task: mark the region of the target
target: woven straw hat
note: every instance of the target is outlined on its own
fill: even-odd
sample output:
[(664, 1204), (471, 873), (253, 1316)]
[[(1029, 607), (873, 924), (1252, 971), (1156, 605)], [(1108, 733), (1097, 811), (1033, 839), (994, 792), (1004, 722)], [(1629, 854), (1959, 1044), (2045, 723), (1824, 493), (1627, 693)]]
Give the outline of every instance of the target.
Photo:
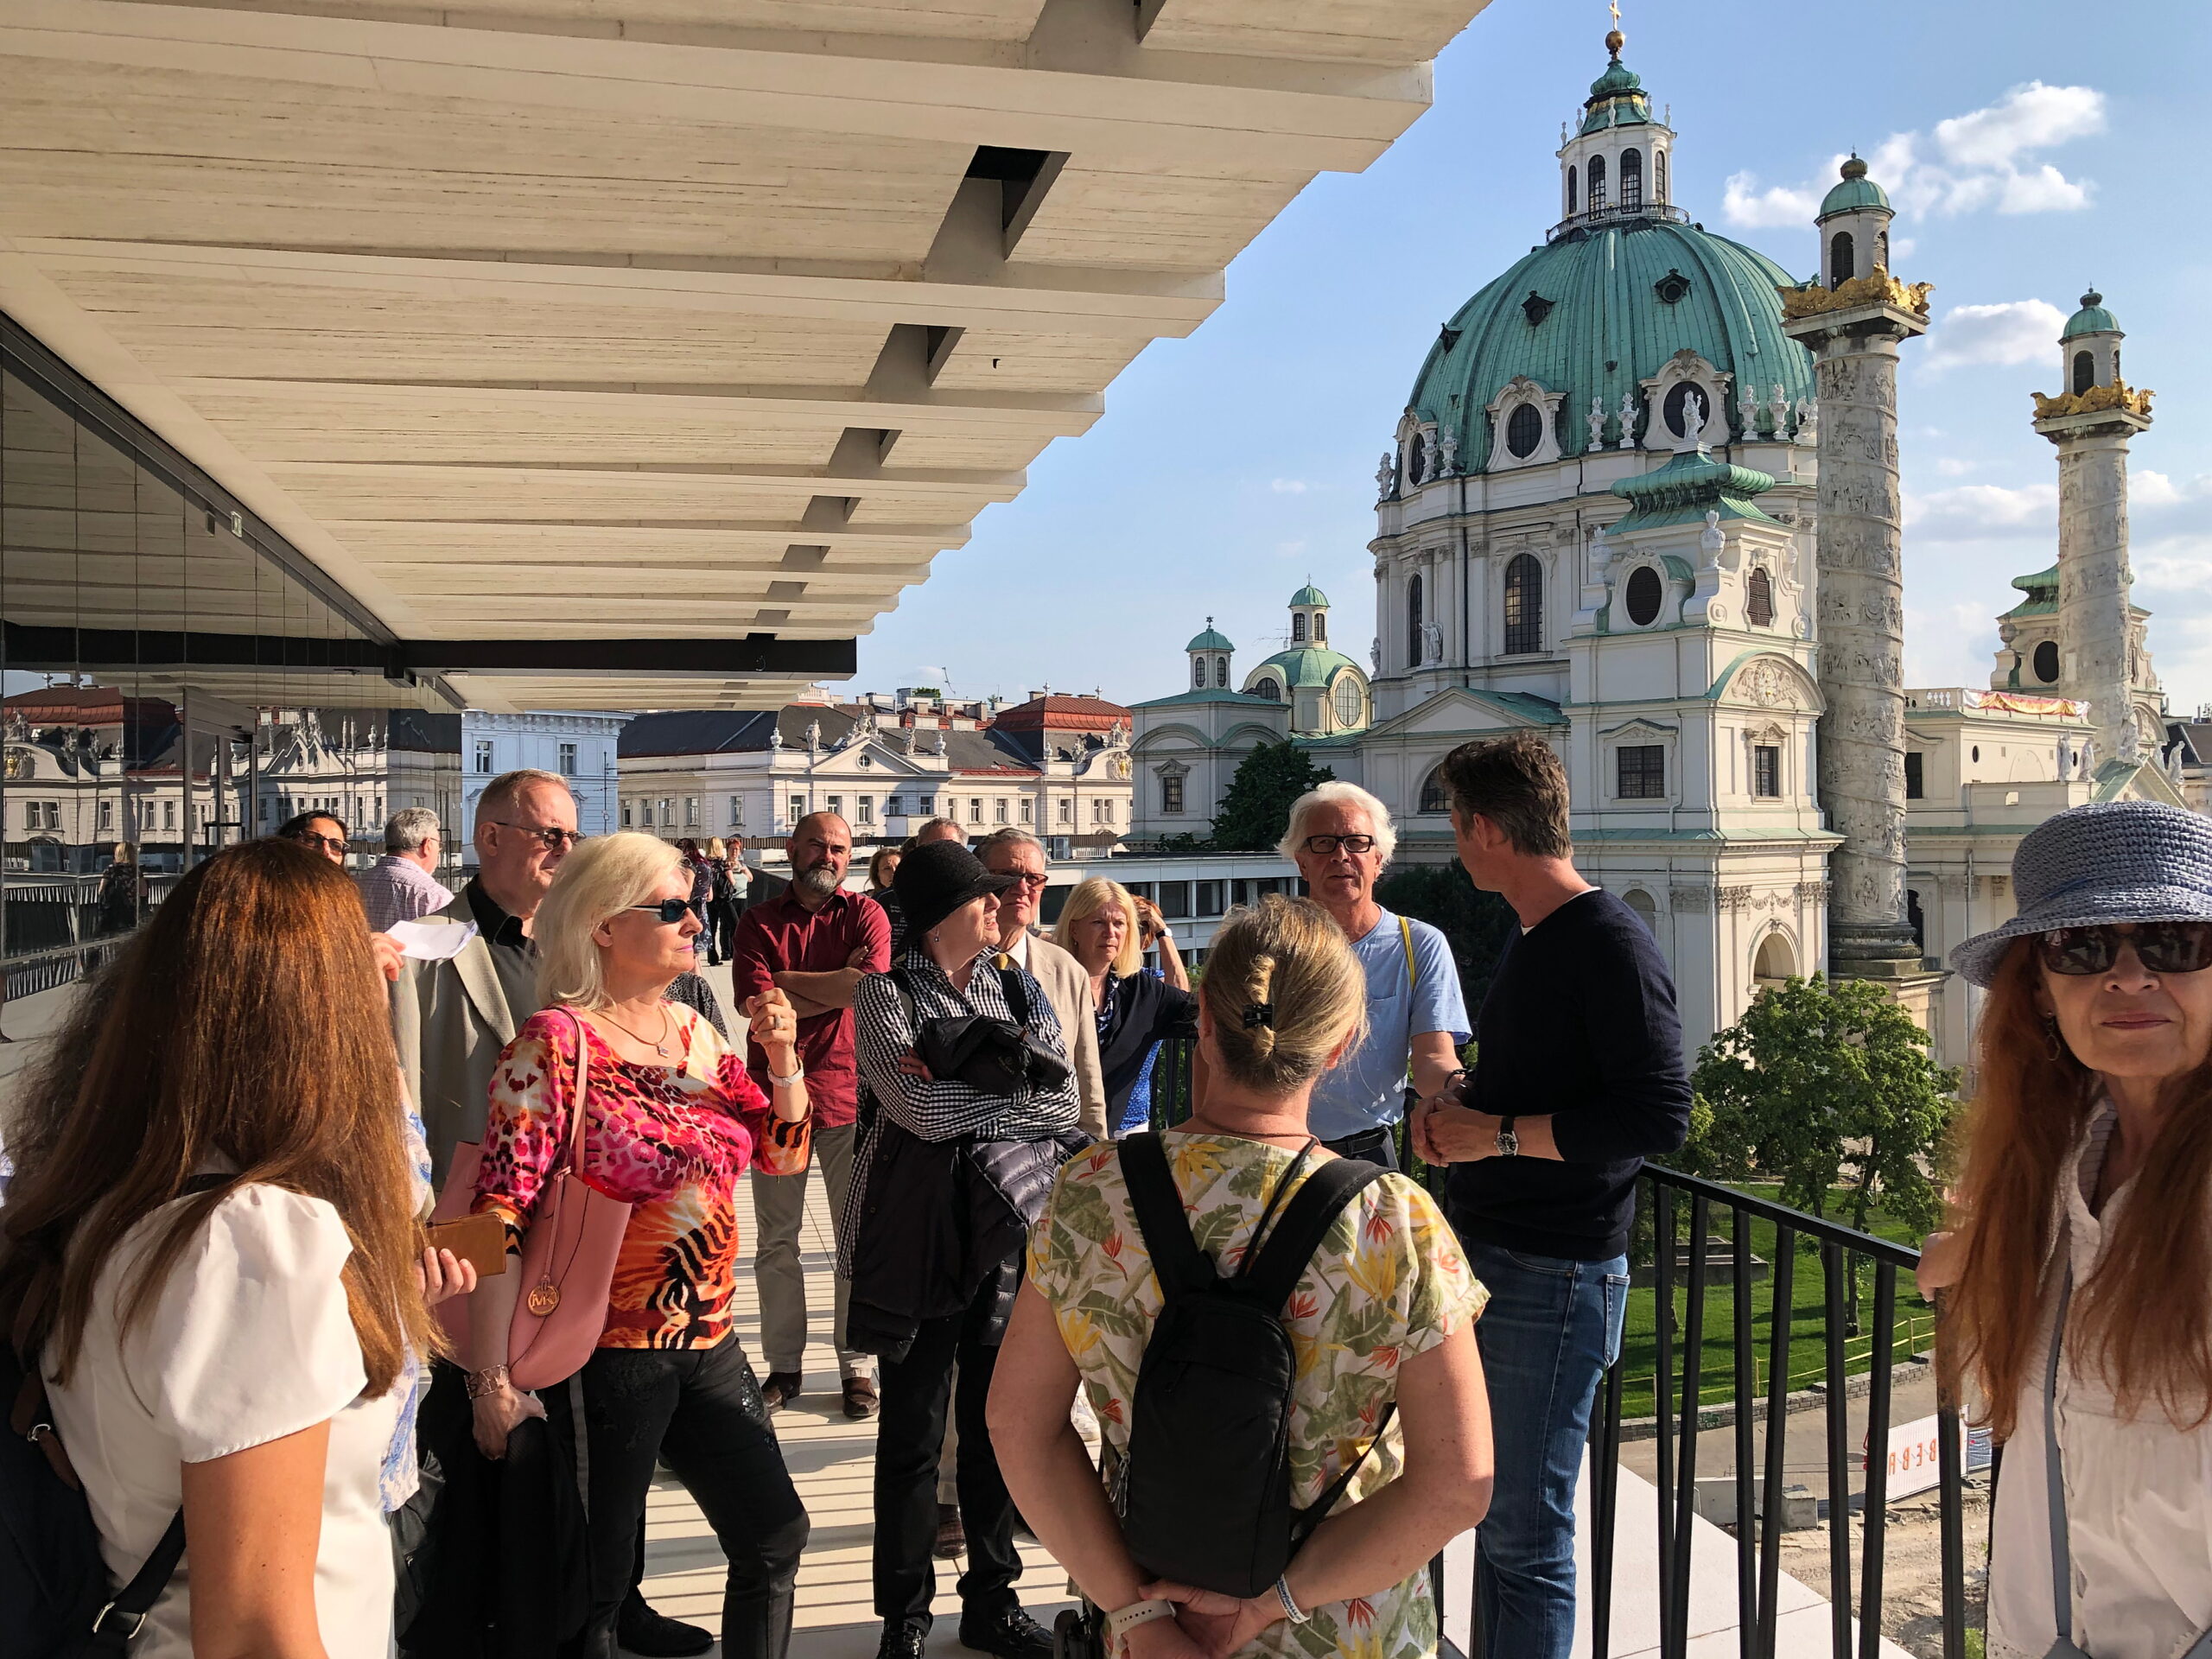
[(1951, 965), (1976, 986), (1988, 987), (2012, 939), (2057, 928), (2164, 920), (2212, 920), (2212, 820), (2190, 811), (2152, 802), (2116, 802), (2081, 806), (2056, 814), (2024, 836), (2014, 855), (2012, 878), (2018, 912), (2011, 922), (1967, 940), (1952, 951)]

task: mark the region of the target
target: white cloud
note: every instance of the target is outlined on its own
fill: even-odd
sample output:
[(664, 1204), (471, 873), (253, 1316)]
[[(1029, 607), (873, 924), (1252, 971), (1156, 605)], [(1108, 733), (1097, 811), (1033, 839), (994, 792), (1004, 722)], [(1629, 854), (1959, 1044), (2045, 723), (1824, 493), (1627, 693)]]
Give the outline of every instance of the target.
[(2005, 537), (2024, 528), (2049, 532), (2056, 543), (2057, 488), (2053, 483), (2011, 487), (1990, 485), (1967, 485), (1923, 494), (1906, 494), (1904, 503), (1904, 524), (1915, 540), (1931, 542), (1973, 541)]
[(2050, 354), (2066, 321), (2066, 314), (2044, 300), (2027, 300), (1953, 307), (1931, 332), (1929, 353), (1924, 365), (1932, 370), (1977, 364), (2012, 365), (2037, 361)]
[(1910, 237), (1892, 236), (1890, 244), (1891, 257), (1893, 262), (1908, 258), (1916, 251), (1916, 239)]
[(1284, 494), (1302, 494), (1307, 493), (1311, 486), (1304, 480), (1277, 477), (1271, 481), (1270, 488), (1274, 493)]
[[(2078, 211), (2088, 206), (2094, 186), (2089, 181), (2071, 179), (2049, 162), (2030, 160), (2032, 154), (2104, 131), (2107, 124), (2105, 96), (2087, 86), (2053, 86), (2036, 80), (2012, 89), (1993, 105), (1936, 123), (1932, 142), (1914, 130), (1891, 134), (1866, 158), (1872, 177), (1885, 187), (1900, 212), (1915, 218), (1987, 211), (2014, 214)], [(1747, 226), (1796, 226), (1811, 219), (1826, 185), (1774, 186), (1761, 191), (1753, 175), (1740, 172), (1728, 180), (1723, 208), (1731, 223)], [(1912, 251), (1911, 239), (1900, 238), (1892, 245), (1892, 258), (1904, 258)]]
[(1963, 476), (1973, 470), (1972, 463), (1953, 457), (1941, 457), (1934, 464), (1937, 474), (1948, 477)]

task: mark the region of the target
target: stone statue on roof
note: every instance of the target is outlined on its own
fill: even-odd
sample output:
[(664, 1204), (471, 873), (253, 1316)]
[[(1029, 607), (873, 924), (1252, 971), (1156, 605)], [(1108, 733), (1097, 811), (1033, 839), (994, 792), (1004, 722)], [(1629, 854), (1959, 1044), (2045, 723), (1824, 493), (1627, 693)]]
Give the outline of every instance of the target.
[(810, 755), (819, 752), (821, 746), (821, 729), (818, 719), (810, 719), (804, 730), (804, 746)]
[(1459, 439), (1455, 429), (1448, 425), (1440, 429), (1437, 442), (1438, 463), (1435, 476), (1447, 476), (1456, 474), (1459, 470), (1458, 464)]
[(1384, 498), (1389, 496), (1396, 477), (1396, 466), (1391, 454), (1386, 452), (1382, 455), (1376, 476), (1379, 496)]
[(1797, 425), (1795, 442), (1801, 446), (1816, 447), (1818, 439), (1818, 404), (1815, 398), (1804, 398), (1797, 403)]
[(1620, 432), (1615, 445), (1616, 449), (1625, 450), (1634, 448), (1634, 429), (1637, 416), (1637, 398), (1634, 391), (1628, 391), (1622, 395), (1619, 409)]
[(1773, 435), (1777, 442), (1788, 442), (1790, 404), (1782, 383), (1774, 383), (1768, 408), (1773, 422)]
[(1605, 446), (1605, 429), (1607, 417), (1602, 396), (1592, 396), (1586, 420), (1586, 448), (1592, 452), (1602, 450)]

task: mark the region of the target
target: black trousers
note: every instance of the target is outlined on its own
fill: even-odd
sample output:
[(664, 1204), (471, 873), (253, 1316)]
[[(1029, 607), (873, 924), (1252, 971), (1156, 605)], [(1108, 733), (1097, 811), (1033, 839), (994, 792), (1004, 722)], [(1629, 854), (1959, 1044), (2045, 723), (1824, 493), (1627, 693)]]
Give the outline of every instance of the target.
[(1013, 1538), (1014, 1510), (991, 1446), (985, 1410), (998, 1349), (981, 1340), (993, 1295), (988, 1284), (965, 1313), (923, 1322), (905, 1359), (880, 1361), (880, 1414), (874, 1479), (874, 1599), (878, 1616), (926, 1631), (936, 1585), (932, 1554), (938, 1529), (937, 1477), (950, 1402), (956, 1413), (958, 1433), (956, 1478), (969, 1563), (957, 1586), (965, 1611), (985, 1619), (1020, 1602), (1014, 1588), (1022, 1567)]
[(1395, 1126), (1382, 1126), (1359, 1132), (1336, 1141), (1325, 1141), (1323, 1144), (1331, 1151), (1344, 1158), (1361, 1160), (1395, 1172), (1399, 1168), (1396, 1151)]
[(699, 1504), (728, 1560), (721, 1651), (730, 1659), (784, 1659), (791, 1632), (797, 1574), (809, 1533), (808, 1517), (789, 1476), (757, 1383), (740, 1344), (732, 1337), (711, 1348), (668, 1351), (599, 1349), (575, 1378), (540, 1393), (557, 1433), (572, 1447), (581, 1426), (579, 1472), (584, 1487), (591, 1604), (584, 1653), (613, 1655), (614, 1618), (633, 1581), (643, 1511), (657, 1461), (665, 1461)]

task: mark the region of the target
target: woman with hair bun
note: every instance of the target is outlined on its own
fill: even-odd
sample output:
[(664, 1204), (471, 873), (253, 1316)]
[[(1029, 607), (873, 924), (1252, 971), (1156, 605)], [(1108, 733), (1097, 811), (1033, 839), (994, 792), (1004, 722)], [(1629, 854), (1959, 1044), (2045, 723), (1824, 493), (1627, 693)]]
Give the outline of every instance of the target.
[[(1283, 1314), (1300, 1363), (1289, 1425), (1293, 1508), (1313, 1504), (1350, 1462), (1359, 1469), (1336, 1510), (1307, 1539), (1273, 1590), (1246, 1600), (1174, 1584), (1148, 1583), (1132, 1557), (1107, 1497), (1127, 1452), (1138, 1368), (1164, 1303), (1115, 1146), (1080, 1154), (1064, 1167), (1030, 1241), (1027, 1277), (1001, 1350), (989, 1407), (990, 1430), (1009, 1489), (1039, 1538), (1105, 1616), (1114, 1659), (1191, 1659), (1194, 1653), (1410, 1659), (1436, 1652), (1439, 1634), (1425, 1567), (1446, 1541), (1478, 1523), (1487, 1507), (1492, 1465), (1487, 1396), (1472, 1329), (1486, 1294), (1470, 1275), (1455, 1237), (1427, 1192), (1402, 1173), (1382, 1173), (1350, 1201), (1315, 1252)], [(1363, 975), (1341, 931), (1317, 905), (1272, 896), (1230, 918), (1214, 938), (1200, 996), (1197, 1030), (1209, 1081), (1203, 1106), (1161, 1138), (1195, 1238), (1224, 1274), (1240, 1266), (1261, 1215), (1332, 1157), (1308, 1129), (1306, 1109), (1317, 1079), (1361, 1040), (1364, 1024)], [(1103, 1468), (1095, 1474), (1068, 1414), (1079, 1386), (1096, 1412), (1104, 1440)], [(1374, 1427), (1394, 1401), (1398, 1416), (1378, 1437)]]

